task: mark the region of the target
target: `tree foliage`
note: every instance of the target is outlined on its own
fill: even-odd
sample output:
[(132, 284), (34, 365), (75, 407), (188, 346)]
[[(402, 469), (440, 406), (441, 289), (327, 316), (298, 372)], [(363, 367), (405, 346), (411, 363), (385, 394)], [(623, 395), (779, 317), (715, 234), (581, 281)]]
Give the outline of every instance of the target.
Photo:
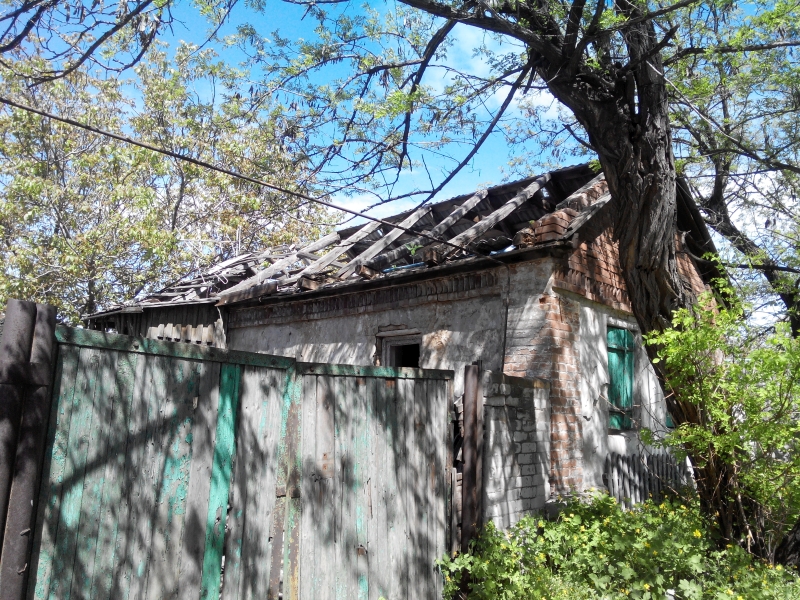
[(715, 521), (721, 536), (729, 543), (735, 542), (755, 553), (773, 559), (784, 537), (800, 514), (800, 340), (793, 338), (787, 324), (781, 323), (768, 333), (746, 325), (741, 306), (716, 309), (712, 297), (705, 297), (702, 304), (692, 311), (677, 311), (671, 329), (650, 336), (649, 342), (658, 347), (658, 359), (663, 364), (670, 392), (679, 392), (693, 414), (684, 416), (683, 423), (659, 442), (693, 456), (696, 476), (704, 480), (698, 488), (703, 505), (717, 509)]
[[(259, 187), (18, 110), (5, 110), (0, 115), (0, 299), (19, 297), (55, 304), (63, 318), (74, 322), (79, 316), (158, 287), (207, 262), (270, 245), (316, 236), (327, 224), (325, 213), (317, 207), (268, 192)], [(156, 51), (138, 67), (139, 82), (134, 85), (96, 78), (81, 69), (68, 77), (31, 88), (9, 75), (5, 80), (6, 90), (25, 103), (115, 132), (126, 132), (176, 152), (220, 164), (252, 176), (281, 180), (290, 188), (302, 177), (303, 159), (274, 136), (274, 118), (268, 106), (258, 113), (242, 110), (234, 89), (238, 73), (224, 66), (208, 51), (193, 54), (194, 48), (182, 47), (173, 63)], [(137, 109), (129, 98), (132, 92), (142, 97)]]
[[(0, 5), (0, 65), (18, 75), (39, 82), (66, 76), (87, 64), (118, 73), (130, 68), (141, 60), (160, 34), (175, 23), (173, 11), (177, 3), (173, 0), (124, 0), (120, 2), (73, 0), (4, 0)], [(208, 18), (211, 28), (218, 29), (235, 5), (237, 0), (197, 0), (194, 4), (201, 14)], [(26, 64), (22, 69), (19, 60), (40, 59)]]

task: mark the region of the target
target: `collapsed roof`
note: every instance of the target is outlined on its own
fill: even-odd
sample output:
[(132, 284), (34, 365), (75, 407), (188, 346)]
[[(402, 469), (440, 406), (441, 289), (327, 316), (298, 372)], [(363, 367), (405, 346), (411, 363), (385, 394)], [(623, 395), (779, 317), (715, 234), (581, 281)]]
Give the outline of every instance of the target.
[[(259, 253), (246, 253), (218, 263), (202, 271), (188, 275), (176, 283), (146, 297), (87, 317), (91, 321), (119, 313), (140, 312), (146, 308), (201, 304), (228, 305), (259, 301), (267, 296), (276, 299), (321, 289), (338, 290), (366, 280), (388, 279), (445, 264), (462, 262), (469, 263), (480, 257), (504, 258), (524, 248), (558, 245), (568, 239), (610, 199), (603, 175), (597, 175), (586, 165), (578, 165), (423, 206), (385, 219), (347, 227), (311, 243), (282, 246)], [(679, 225), (692, 229), (693, 250), (699, 255), (714, 248), (692, 199), (679, 199)]]

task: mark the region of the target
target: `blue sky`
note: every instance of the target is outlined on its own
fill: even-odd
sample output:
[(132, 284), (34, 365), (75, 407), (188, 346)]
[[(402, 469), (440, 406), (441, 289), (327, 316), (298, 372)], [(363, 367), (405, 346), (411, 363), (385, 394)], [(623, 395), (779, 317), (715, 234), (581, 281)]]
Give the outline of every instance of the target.
[[(271, 33), (277, 29), (282, 37), (294, 40), (302, 38), (308, 40), (315, 38), (316, 20), (309, 17), (303, 20), (304, 7), (277, 0), (267, 0), (265, 12), (258, 12), (241, 3), (236, 7), (229, 20), (220, 32), (220, 38), (235, 33), (239, 25), (245, 23), (252, 24), (260, 34), (269, 38)], [(523, 152), (542, 152), (534, 143), (524, 148), (509, 149), (503, 136), (496, 132), (487, 141), (472, 161), (436, 198), (441, 199), (472, 191), (479, 187), (501, 183), (511, 155)], [(451, 35), (454, 43), (447, 62), (451, 66), (474, 72), (486, 72), (488, 67), (472, 57), (472, 49), (487, 39), (494, 49), (512, 51), (512, 47), (504, 47), (478, 30), (459, 24)], [(162, 39), (173, 46), (182, 41), (201, 43), (207, 38), (208, 24), (191, 5), (181, 4), (176, 13), (178, 23)], [(402, 174), (399, 186), (400, 193), (429, 185), (427, 176), (420, 169)], [(377, 216), (394, 214), (418, 203), (419, 199), (397, 202), (374, 209), (369, 213)], [(337, 203), (359, 210), (373, 203), (373, 199), (358, 195), (347, 197), (341, 195), (336, 198)], [(212, 45), (226, 62), (237, 63), (246, 58), (238, 49), (217, 44)], [(441, 180), (449, 167), (455, 163), (428, 156), (425, 160), (434, 176), (438, 173)], [(542, 106), (555, 115), (555, 104), (547, 92), (529, 96), (529, 100)], [(432, 71), (422, 83), (441, 88), (444, 79), (441, 72)], [(454, 146), (451, 153), (460, 159), (471, 149), (467, 146)], [(341, 6), (349, 11), (361, 11), (357, 2)], [(394, 3), (371, 3), (371, 7), (391, 9)], [(339, 72), (329, 71), (320, 76), (332, 78), (343, 75), (340, 68)], [(518, 109), (512, 105), (507, 115), (519, 114)], [(501, 99), (496, 99), (490, 109), (500, 105)], [(563, 165), (579, 162), (573, 159)], [(322, 137), (326, 132), (320, 131)]]

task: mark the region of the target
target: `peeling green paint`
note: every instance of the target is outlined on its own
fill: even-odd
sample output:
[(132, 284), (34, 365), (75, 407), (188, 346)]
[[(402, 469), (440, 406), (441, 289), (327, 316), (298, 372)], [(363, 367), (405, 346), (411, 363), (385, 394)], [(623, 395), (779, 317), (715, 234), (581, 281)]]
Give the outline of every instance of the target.
[(218, 600), (221, 580), (221, 569), (226, 513), (231, 477), (232, 463), (235, 452), (235, 436), (241, 374), (241, 365), (223, 365), (220, 372), (219, 403), (211, 481), (206, 528), (205, 552), (203, 561), (201, 599), (206, 600)]

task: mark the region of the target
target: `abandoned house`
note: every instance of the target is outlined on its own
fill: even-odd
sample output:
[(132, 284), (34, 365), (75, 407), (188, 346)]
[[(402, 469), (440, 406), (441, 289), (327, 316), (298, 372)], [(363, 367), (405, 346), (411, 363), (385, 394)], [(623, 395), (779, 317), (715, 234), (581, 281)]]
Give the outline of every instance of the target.
[[(645, 353), (618, 262), (610, 212), (612, 202), (604, 178), (583, 164), (417, 208), (384, 220), (398, 227), (374, 221), (342, 229), (315, 242), (238, 256), (192, 274), (161, 292), (86, 318), (87, 328), (161, 340), (284, 356), (306, 362), (453, 370), (453, 403), (449, 408), (455, 424), (461, 413), (465, 366), (475, 364), (480, 371), (484, 407), (483, 516), (505, 526), (558, 496), (603, 487), (619, 496), (641, 501), (653, 489), (631, 475), (637, 468), (631, 457), (648, 455), (636, 432), (643, 427), (662, 433), (671, 425), (660, 387)], [(703, 291), (713, 273), (692, 258), (713, 250), (713, 243), (687, 189), (679, 184), (678, 227), (683, 234), (677, 254), (681, 272), (697, 294)], [(647, 461), (635, 463), (651, 465), (665, 478), (676, 467)], [(460, 456), (456, 426), (453, 482), (457, 482)]]

